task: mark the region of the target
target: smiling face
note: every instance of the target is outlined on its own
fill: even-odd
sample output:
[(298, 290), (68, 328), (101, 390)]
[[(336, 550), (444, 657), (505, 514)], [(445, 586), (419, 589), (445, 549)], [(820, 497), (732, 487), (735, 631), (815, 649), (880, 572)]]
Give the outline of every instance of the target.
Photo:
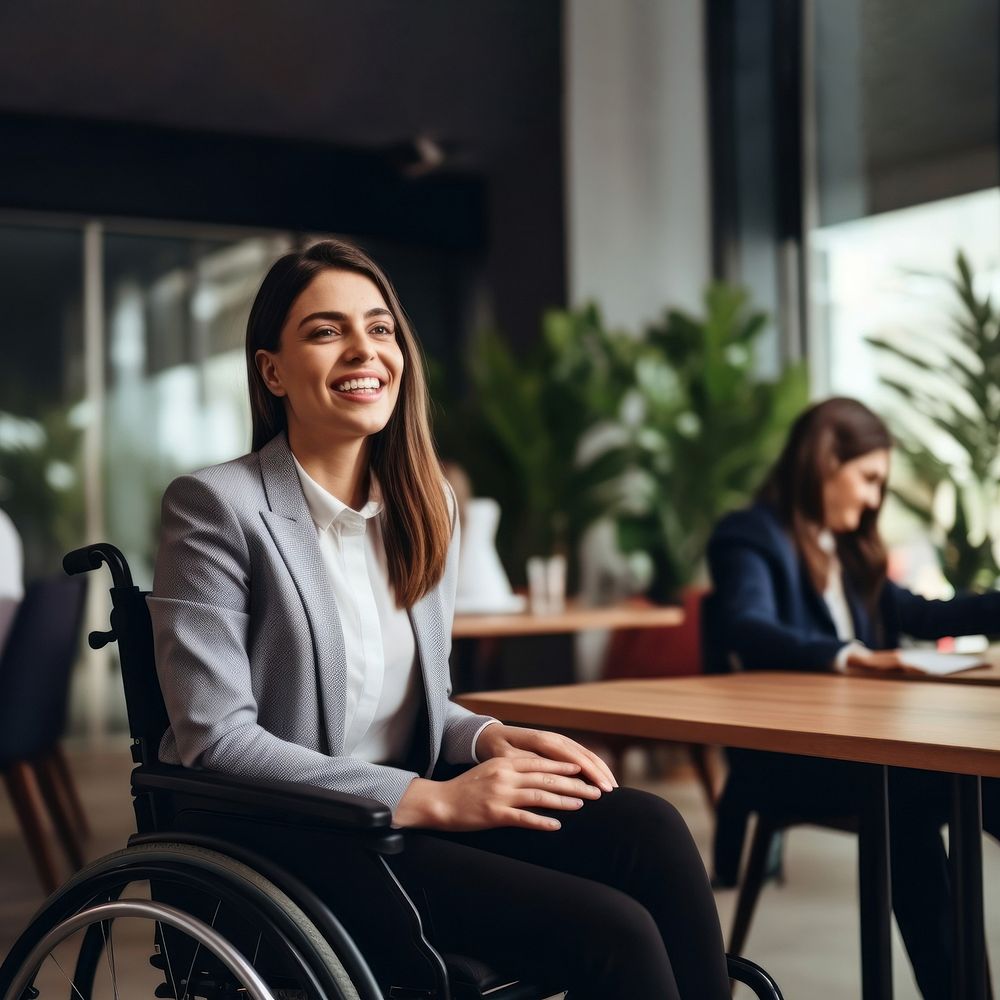
[(881, 505), (889, 470), (890, 452), (886, 449), (876, 449), (839, 465), (823, 482), (823, 504), (825, 527), (836, 533), (856, 531), (866, 510), (877, 510)]
[(377, 433), (386, 426), (396, 405), (404, 369), (404, 356), (398, 340), (395, 320), (377, 285), (369, 277), (352, 271), (328, 269), (321, 271), (293, 302), (282, 328), (278, 351), (258, 350), (255, 357), (259, 371), (270, 392), (284, 399), (290, 438), (304, 435), (310, 438), (357, 439)]

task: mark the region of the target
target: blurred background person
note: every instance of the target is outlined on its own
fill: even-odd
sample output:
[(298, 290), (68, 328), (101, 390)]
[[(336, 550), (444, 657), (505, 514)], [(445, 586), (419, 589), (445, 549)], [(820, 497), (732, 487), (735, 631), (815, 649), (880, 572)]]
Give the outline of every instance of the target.
[[(950, 600), (927, 600), (887, 579), (887, 552), (877, 525), (887, 490), (892, 439), (884, 421), (857, 400), (834, 397), (809, 408), (793, 423), (785, 447), (751, 507), (724, 517), (709, 541), (708, 557), (714, 589), (709, 637), (717, 657), (732, 658), (744, 670), (844, 671), (849, 667), (881, 672), (905, 669), (899, 643), (905, 636), (923, 640), (1000, 631), (1000, 593), (962, 594)], [(948, 784), (943, 774), (895, 768), (889, 770), (892, 904), (920, 989), (928, 999), (949, 996), (951, 941), (947, 859), (940, 830), (948, 815)], [(730, 749), (731, 770), (719, 804), (715, 851), (717, 869), (729, 874), (738, 855), (750, 804), (808, 818), (857, 817), (864, 809), (865, 765), (825, 759)], [(983, 780), (983, 827), (1000, 836), (1000, 779)]]
[(1, 657), (20, 602), (23, 597), (23, 557), (20, 537), (10, 517), (0, 508), (0, 657)]

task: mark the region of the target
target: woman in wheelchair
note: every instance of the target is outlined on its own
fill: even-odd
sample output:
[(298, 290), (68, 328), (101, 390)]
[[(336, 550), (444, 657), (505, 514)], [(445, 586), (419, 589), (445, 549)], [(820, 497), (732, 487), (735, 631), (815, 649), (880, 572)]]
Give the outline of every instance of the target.
[(592, 752), (565, 736), (504, 725), (450, 702), (449, 655), (459, 540), (454, 500), (441, 475), (429, 428), (427, 390), (417, 341), (388, 278), (366, 254), (345, 242), (326, 241), (280, 258), (265, 278), (250, 313), (246, 343), (254, 448), (248, 456), (174, 480), (164, 496), (161, 538), (150, 605), (157, 669), (170, 723), (159, 750), (161, 761), (261, 779), (286, 779), (365, 796), (384, 804), (405, 834), (405, 850), (389, 860), (395, 875), (420, 905), (439, 947), (569, 987), (571, 998), (724, 998), (730, 991), (717, 911), (703, 864), (683, 820), (672, 806), (655, 796), (619, 787), (607, 766)]

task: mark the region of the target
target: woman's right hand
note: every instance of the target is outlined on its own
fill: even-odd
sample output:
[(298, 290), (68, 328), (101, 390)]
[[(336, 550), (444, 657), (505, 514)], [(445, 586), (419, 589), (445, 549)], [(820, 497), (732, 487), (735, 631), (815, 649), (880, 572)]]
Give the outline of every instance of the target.
[(877, 671), (905, 671), (910, 670), (903, 661), (900, 650), (871, 650), (861, 647), (850, 652), (847, 658), (847, 666)]
[(413, 780), (396, 807), (393, 822), (396, 827), (417, 827), (462, 832), (504, 827), (517, 827), (547, 831), (558, 830), (561, 825), (558, 820), (530, 811), (536, 809), (575, 811), (602, 794), (600, 789), (577, 777), (580, 767), (573, 763), (526, 756), (492, 758), (447, 781), (436, 781), (418, 778)]

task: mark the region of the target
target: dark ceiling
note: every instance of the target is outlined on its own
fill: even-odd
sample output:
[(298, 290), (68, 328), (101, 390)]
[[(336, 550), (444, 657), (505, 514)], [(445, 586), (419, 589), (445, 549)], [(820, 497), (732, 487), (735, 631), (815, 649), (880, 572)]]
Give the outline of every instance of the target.
[[(48, 212), (245, 224), (307, 231), (331, 231), (419, 246), (451, 248), (483, 274), (486, 308), (513, 340), (532, 341), (542, 309), (565, 301), (565, 239), (563, 213), (561, 0), (85, 0), (33, 0), (29, 3), (0, 3), (0, 145), (0, 207)], [(398, 170), (401, 145), (421, 135), (435, 140), (447, 154), (439, 169), (416, 182)]]
[(561, 58), (550, 26), (559, 13), (559, 0), (367, 0), (363, 3), (340, 0), (149, 0), (139, 3), (116, 0), (35, 0), (0, 5), (0, 110), (132, 122), (228, 133), (314, 140), (365, 148), (385, 146), (422, 134), (456, 145), (457, 164), (481, 168), (526, 143), (532, 134), (551, 125), (550, 110), (538, 96), (560, 90)]
[(986, 0), (950, 0), (946, 3), (905, 0), (864, 0), (861, 7), (861, 63), (864, 124), (869, 163), (873, 171), (997, 146), (998, 123), (998, 55), (1000, 20), (997, 3)]

